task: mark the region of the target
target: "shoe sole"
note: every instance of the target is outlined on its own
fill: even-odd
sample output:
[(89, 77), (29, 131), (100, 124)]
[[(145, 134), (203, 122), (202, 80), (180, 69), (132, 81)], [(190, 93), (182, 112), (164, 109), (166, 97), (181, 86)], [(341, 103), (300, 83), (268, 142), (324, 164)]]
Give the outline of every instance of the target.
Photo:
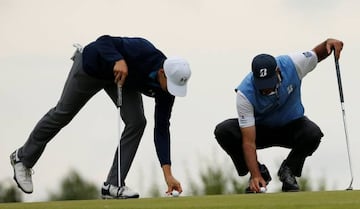
[(114, 196), (106, 195), (101, 195), (101, 198), (104, 199), (118, 199), (113, 197)]
[(284, 192), (299, 192), (301, 190), (281, 190)]
[(108, 195), (101, 195), (101, 198), (104, 199), (129, 199), (134, 198), (132, 199), (137, 198), (139, 198), (139, 196), (125, 197), (124, 196), (120, 197), (115, 197)]

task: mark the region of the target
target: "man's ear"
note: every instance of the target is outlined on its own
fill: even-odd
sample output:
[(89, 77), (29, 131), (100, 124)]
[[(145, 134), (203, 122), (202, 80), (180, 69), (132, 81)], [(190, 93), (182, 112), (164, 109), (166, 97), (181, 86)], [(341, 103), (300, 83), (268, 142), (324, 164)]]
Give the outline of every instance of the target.
[(158, 80), (164, 78), (165, 77), (166, 78), (165, 72), (163, 68), (160, 68), (157, 73), (157, 78)]
[(166, 78), (165, 72), (163, 68), (162, 67), (159, 71), (159, 74), (164, 77)]

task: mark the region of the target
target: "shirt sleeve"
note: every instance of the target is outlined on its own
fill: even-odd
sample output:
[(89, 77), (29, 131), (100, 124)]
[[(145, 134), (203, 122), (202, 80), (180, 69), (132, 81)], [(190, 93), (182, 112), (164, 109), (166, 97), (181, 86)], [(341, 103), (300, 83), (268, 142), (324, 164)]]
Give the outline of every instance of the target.
[(238, 117), (239, 126), (242, 128), (253, 126), (255, 125), (255, 123), (254, 110), (252, 105), (250, 102), (243, 93), (239, 90), (237, 92), (236, 98), (236, 102)]
[(310, 72), (315, 68), (318, 62), (318, 59), (316, 53), (312, 51), (306, 51), (308, 52), (299, 53), (295, 53), (289, 54), (290, 57), (295, 65), (299, 78), (302, 79)]
[(170, 120), (172, 109), (174, 103), (175, 97), (169, 94), (165, 93), (160, 93), (155, 96), (155, 118), (154, 137), (154, 141), (157, 155), (161, 166), (167, 164), (171, 165), (170, 138), (170, 133), (169, 129), (170, 125)]

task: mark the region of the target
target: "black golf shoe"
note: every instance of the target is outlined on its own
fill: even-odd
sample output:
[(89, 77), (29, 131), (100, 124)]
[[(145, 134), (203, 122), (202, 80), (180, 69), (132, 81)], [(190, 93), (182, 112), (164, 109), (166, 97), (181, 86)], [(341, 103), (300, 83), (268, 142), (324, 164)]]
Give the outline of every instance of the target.
[(298, 185), (295, 177), (292, 172), (290, 168), (283, 163), (280, 168), (278, 172), (278, 175), (280, 180), (283, 184), (282, 187), (282, 191), (285, 192), (298, 192), (299, 190), (299, 185)]

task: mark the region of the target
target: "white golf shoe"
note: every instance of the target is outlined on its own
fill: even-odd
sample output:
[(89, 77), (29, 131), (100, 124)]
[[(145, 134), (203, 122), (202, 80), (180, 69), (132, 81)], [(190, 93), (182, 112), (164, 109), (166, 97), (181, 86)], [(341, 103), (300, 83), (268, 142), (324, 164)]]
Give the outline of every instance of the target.
[(139, 193), (132, 191), (129, 187), (125, 186), (120, 187), (114, 186), (110, 184), (104, 183), (102, 186), (101, 191), (101, 195), (103, 199), (120, 199), (135, 198), (139, 198)]
[(33, 173), (32, 169), (25, 167), (18, 157), (17, 152), (19, 151), (17, 150), (10, 155), (10, 161), (14, 171), (14, 175), (13, 177), (19, 188), (24, 192), (29, 194), (33, 192), (32, 173)]

